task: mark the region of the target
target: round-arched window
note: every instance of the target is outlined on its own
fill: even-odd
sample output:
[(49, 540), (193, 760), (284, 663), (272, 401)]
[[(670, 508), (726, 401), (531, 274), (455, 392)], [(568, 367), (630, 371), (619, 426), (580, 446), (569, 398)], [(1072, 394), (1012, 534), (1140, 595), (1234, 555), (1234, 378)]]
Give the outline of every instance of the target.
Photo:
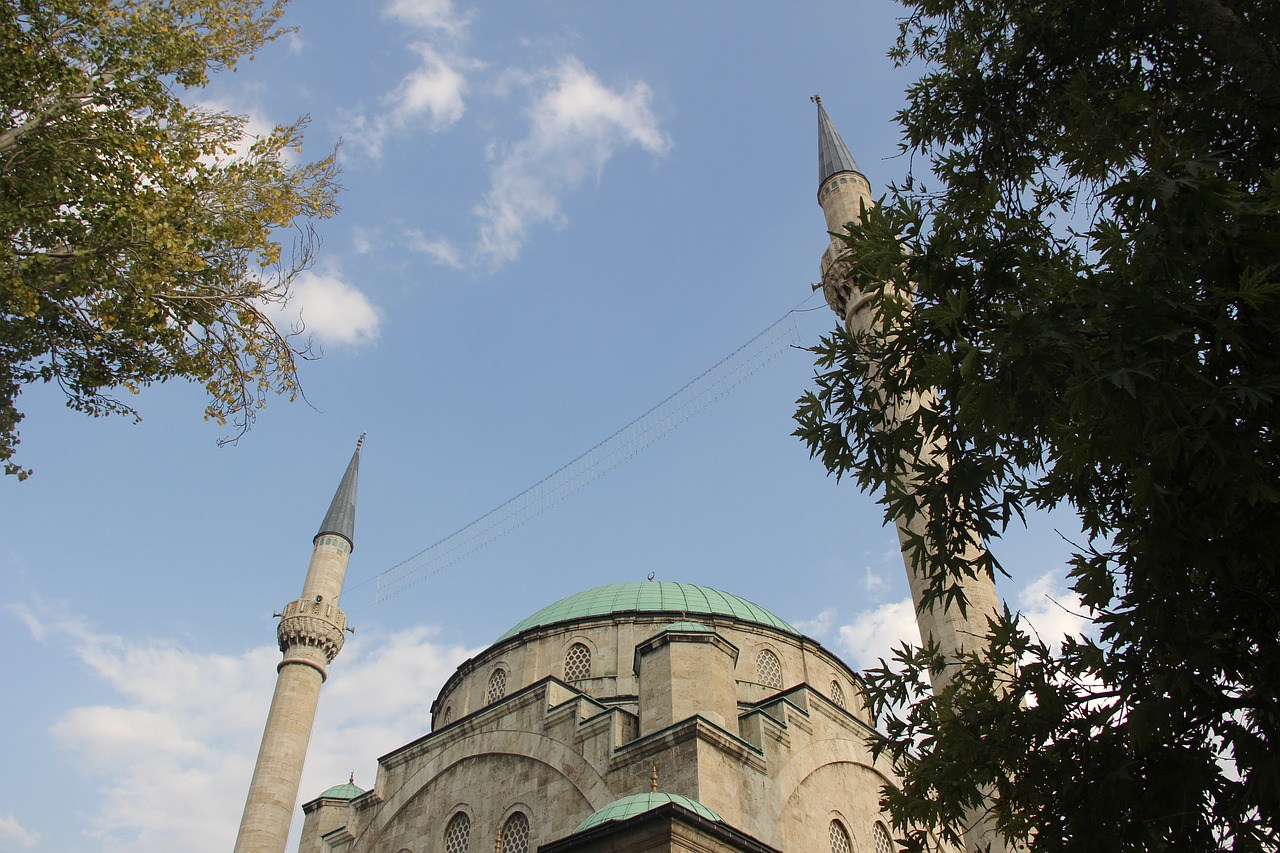
[(441, 716), (441, 725), (446, 725), (451, 722), (453, 712), (452, 705), (448, 704), (445, 708)]
[(829, 827), (829, 833), (832, 853), (852, 853), (853, 849), (848, 832), (839, 820), (832, 820)]
[(758, 654), (757, 660), (758, 682), (771, 688), (780, 689), (783, 685), (783, 679), (780, 661), (772, 651), (765, 649)]
[(522, 812), (517, 811), (510, 816), (503, 827), (501, 835), (501, 850), (505, 853), (528, 853), (530, 834), (530, 824), (527, 816)]
[(884, 824), (880, 822), (875, 822), (873, 829), (873, 836), (875, 853), (894, 853), (894, 845), (891, 837), (887, 829)]
[(836, 705), (842, 708), (847, 709), (844, 693), (839, 682), (834, 679), (831, 683), (831, 699)]
[(464, 812), (458, 812), (452, 817), (447, 825), (444, 836), (444, 853), (467, 853), (469, 846), (470, 820)]
[(494, 670), (490, 678), (486, 695), (486, 704), (490, 704), (504, 698), (506, 691), (507, 672), (503, 669), (499, 668)]
[(584, 643), (574, 643), (568, 650), (565, 657), (564, 672), (565, 680), (570, 682), (589, 678), (591, 673), (591, 651)]

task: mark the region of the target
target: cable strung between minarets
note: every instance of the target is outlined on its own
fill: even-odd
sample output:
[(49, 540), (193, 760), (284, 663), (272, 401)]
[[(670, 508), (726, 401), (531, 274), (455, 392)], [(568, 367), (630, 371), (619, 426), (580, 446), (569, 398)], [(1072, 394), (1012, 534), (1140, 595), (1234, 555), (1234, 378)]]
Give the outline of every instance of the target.
[(353, 545), (359, 459), (364, 438), (362, 434), (313, 543), (313, 552), (300, 598), (286, 605), (276, 632), (283, 658), (277, 669), (278, 677), (234, 849), (236, 853), (284, 853), (321, 688), (327, 676), (327, 668), (343, 646), (346, 615), (337, 607)]

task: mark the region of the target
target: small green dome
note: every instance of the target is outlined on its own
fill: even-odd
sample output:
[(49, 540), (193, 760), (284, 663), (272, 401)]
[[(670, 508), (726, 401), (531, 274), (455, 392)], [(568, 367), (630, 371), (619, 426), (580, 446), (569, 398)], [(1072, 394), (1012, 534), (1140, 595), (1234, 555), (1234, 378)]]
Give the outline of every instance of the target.
[(329, 798), (349, 800), (353, 799), (361, 795), (365, 792), (357, 786), (349, 782), (329, 788), (319, 795), (319, 798)]
[(577, 826), (575, 833), (612, 821), (624, 820), (647, 812), (669, 803), (675, 803), (704, 818), (714, 821), (722, 821), (721, 817), (712, 810), (697, 801), (682, 795), (663, 792), (653, 792), (633, 795), (618, 800), (597, 811)]
[(564, 622), (619, 613), (642, 613), (647, 612), (692, 615), (725, 616), (760, 624), (793, 634), (798, 633), (795, 628), (767, 610), (736, 595), (707, 587), (673, 582), (630, 582), (605, 585), (571, 595), (539, 610), (510, 629), (499, 638), (499, 642), (533, 628)]

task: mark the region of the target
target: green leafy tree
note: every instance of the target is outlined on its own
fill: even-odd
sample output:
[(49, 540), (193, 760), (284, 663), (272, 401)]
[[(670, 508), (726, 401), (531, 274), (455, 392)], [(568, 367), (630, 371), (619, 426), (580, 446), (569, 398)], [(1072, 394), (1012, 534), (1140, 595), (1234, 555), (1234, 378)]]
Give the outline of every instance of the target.
[[(884, 727), (875, 747), (899, 763), (906, 781), (884, 795), (901, 838), (915, 850), (937, 837), (956, 842), (971, 810), (986, 807), (1004, 838), (1034, 850), (1275, 850), (1280, 842), (1280, 384), (1280, 5), (1268, 0), (904, 0), (907, 12), (893, 57), (926, 63), (900, 117), (905, 149), (932, 167), (934, 187), (908, 176), (845, 237), (855, 287), (879, 293), (870, 331), (832, 334), (818, 348), (817, 388), (800, 400), (797, 432), (830, 470), (878, 494), (889, 516), (924, 514), (929, 542), (953, 542), (971, 528), (991, 543), (1028, 508), (1071, 507), (1088, 537), (1074, 545), (1069, 580), (1094, 620), (1088, 638), (1038, 638), (1010, 613), (992, 623), (986, 647), (947, 667), (952, 679), (937, 697), (922, 685), (941, 662), (934, 649), (904, 648), (867, 674), (870, 697)], [(967, 575), (1001, 568), (992, 559), (966, 562), (957, 549), (941, 548), (925, 558), (932, 602), (943, 607)], [(914, 395), (933, 402), (886, 420), (886, 403)], [(941, 445), (946, 458), (912, 479), (902, 460), (927, 459)]]
[(263, 311), (289, 297), (291, 281), (311, 263), (316, 244), (311, 222), (334, 214), (337, 170), (333, 156), (298, 165), (291, 159), (300, 148), (306, 119), (264, 134), (243, 150), (246, 119), (181, 100), (277, 36), (286, 0), (3, 0), (0, 4), (0, 288), (0, 459), (7, 473), (28, 474), (12, 460), (18, 443), (19, 395), (29, 382), (57, 382), (69, 407), (94, 415), (138, 413), (117, 395), (180, 376), (203, 384), (210, 395), (205, 417), (244, 430), (272, 392), (296, 396), (296, 350)]

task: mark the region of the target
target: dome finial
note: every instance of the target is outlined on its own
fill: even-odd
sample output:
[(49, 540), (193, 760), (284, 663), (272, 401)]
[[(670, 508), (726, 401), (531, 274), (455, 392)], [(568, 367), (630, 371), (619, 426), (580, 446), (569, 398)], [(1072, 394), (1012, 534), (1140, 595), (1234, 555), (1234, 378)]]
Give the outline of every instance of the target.
[(658, 769), (656, 764), (652, 765), (651, 784), (651, 792), (656, 793), (658, 790)]
[(810, 101), (818, 105), (821, 105), (822, 101), (820, 94), (815, 93), (815, 94), (810, 96)]

